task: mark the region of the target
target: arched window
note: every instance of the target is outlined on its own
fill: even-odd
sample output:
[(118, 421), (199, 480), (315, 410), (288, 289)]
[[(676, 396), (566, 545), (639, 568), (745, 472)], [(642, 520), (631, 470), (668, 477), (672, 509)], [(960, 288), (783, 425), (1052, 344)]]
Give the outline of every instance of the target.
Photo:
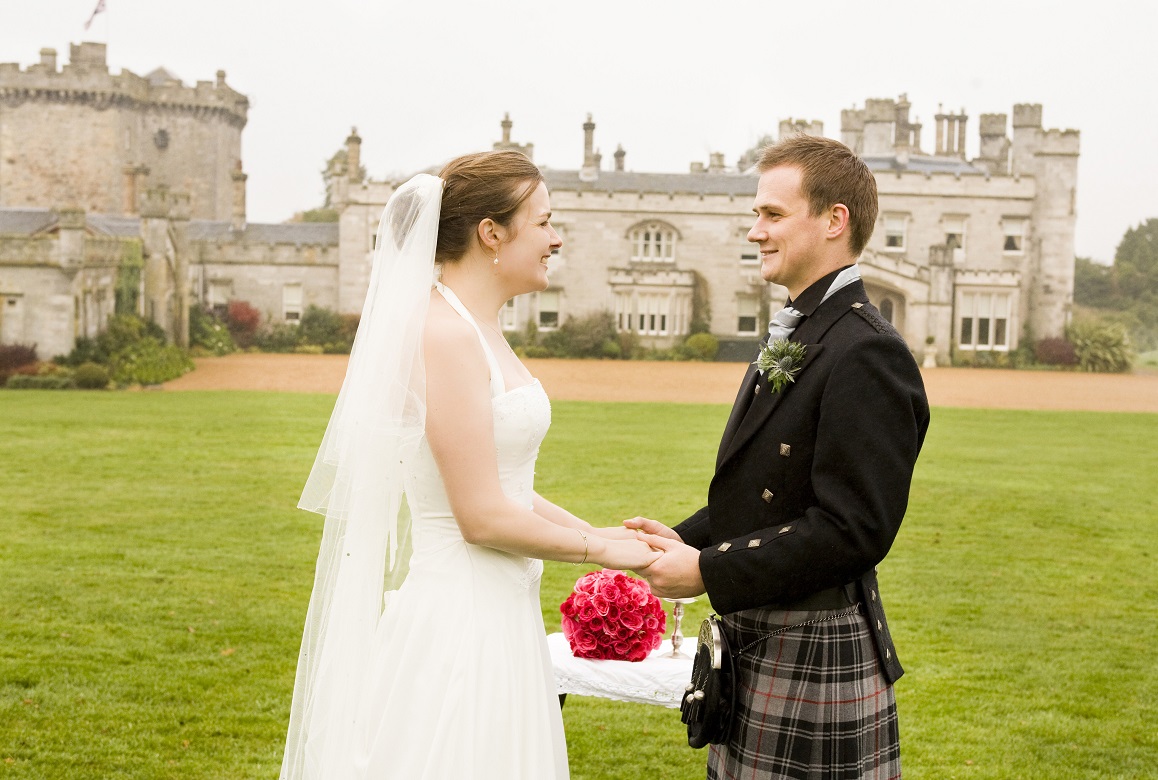
[(662, 223), (652, 222), (638, 225), (632, 229), (630, 236), (632, 244), (632, 262), (652, 262), (671, 263), (675, 261), (674, 248), (677, 236), (673, 227)]
[(894, 324), (894, 308), (893, 301), (889, 298), (884, 298), (881, 302), (879, 310), (881, 314), (890, 324)]

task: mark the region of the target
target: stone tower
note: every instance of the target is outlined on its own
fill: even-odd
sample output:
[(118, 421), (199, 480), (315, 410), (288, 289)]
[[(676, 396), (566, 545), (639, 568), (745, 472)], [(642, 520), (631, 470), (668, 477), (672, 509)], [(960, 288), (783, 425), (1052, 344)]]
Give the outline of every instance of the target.
[(191, 216), (196, 219), (230, 220), (234, 213), (235, 176), (241, 157), (241, 134), (247, 120), (248, 99), (225, 84), (225, 71), (217, 71), (216, 81), (199, 81), (191, 88), (160, 67), (144, 77), (123, 70), (115, 76), (108, 69), (105, 44), (88, 42), (70, 46), (70, 62), (58, 68), (55, 49), (41, 49), (40, 62), (23, 69), (16, 63), (0, 64), (0, 207), (55, 207), (66, 204), (103, 214), (137, 214), (145, 191), (161, 186), (189, 193)]
[(1031, 280), (1028, 323), (1035, 337), (1058, 334), (1064, 331), (1072, 308), (1074, 272), (1074, 240), (1077, 169), (1080, 147), (1080, 133), (1076, 130), (1042, 129), (1042, 104), (1016, 104), (1013, 110), (1013, 133), (1011, 167), (1014, 175), (1032, 175), (1037, 183), (1032, 216), (1033, 234), (1029, 236), (1031, 261), (1036, 266), (1028, 270)]

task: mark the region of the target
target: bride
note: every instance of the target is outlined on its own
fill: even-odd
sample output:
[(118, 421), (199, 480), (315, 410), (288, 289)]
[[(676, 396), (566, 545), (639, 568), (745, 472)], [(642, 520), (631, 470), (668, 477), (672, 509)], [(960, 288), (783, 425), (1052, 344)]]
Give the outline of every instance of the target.
[(299, 507), (325, 514), (326, 520), (298, 668), (281, 778), (321, 780), (488, 778), (543, 780), (568, 777), (566, 747), (539, 602), (542, 559), (643, 569), (660, 555), (627, 529), (595, 528), (533, 491), (535, 460), (551, 418), (546, 393), (505, 343), (497, 320), (504, 303), (516, 295), (546, 289), (548, 261), (563, 243), (551, 224), (549, 196), (540, 171), (520, 152), (468, 154), (449, 163), (438, 176), (418, 175), (398, 188), (383, 212), (366, 300), (346, 377)]

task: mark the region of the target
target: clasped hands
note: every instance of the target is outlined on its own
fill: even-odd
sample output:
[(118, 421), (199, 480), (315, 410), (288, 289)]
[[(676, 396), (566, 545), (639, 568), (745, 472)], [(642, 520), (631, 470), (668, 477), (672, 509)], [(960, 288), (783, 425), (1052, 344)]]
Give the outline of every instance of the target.
[(691, 598), (705, 593), (705, 588), (700, 571), (699, 562), (700, 551), (683, 543), (679, 535), (671, 528), (654, 520), (638, 516), (624, 521), (624, 527), (634, 530), (638, 538), (662, 554), (647, 566), (633, 570), (648, 582), (654, 595), (665, 598)]

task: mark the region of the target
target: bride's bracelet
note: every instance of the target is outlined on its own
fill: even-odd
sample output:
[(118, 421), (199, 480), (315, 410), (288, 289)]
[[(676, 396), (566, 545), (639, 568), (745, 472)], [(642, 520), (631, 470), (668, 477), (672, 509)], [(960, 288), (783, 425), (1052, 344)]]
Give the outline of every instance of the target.
[(580, 565), (587, 562), (589, 550), (588, 537), (579, 529), (575, 527), (576, 532), (580, 535), (583, 540), (584, 546), (584, 555), (582, 560), (574, 563), (573, 565)]

